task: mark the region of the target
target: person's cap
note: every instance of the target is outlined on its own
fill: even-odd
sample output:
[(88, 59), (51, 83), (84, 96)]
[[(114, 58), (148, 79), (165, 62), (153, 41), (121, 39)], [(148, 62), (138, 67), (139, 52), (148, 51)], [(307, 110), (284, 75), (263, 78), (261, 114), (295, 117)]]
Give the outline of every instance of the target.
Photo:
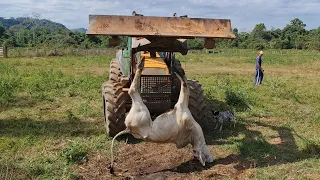
[(263, 51), (259, 51), (259, 54), (263, 55)]

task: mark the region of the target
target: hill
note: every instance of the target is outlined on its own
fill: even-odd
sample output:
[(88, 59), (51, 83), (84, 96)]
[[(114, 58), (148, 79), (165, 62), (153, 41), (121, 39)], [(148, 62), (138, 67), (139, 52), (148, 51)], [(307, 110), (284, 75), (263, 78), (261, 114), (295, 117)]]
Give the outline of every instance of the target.
[(71, 29), (72, 32), (77, 32), (86, 33), (87, 29), (83, 28), (78, 28), (76, 29)]
[(30, 30), (31, 29), (34, 27), (47, 27), (50, 32), (54, 32), (60, 29), (68, 30), (63, 24), (57, 23), (49, 20), (43, 19), (36, 19), (27, 17), (11, 18), (7, 19), (7, 18), (0, 17), (0, 25), (4, 27), (7, 30), (11, 28), (16, 29), (14, 30), (26, 29)]

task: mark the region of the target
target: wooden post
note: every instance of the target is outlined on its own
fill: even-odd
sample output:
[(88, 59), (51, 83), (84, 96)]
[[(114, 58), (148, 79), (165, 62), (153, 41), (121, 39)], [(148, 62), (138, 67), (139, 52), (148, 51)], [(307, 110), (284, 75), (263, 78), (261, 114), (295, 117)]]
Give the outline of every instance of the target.
[(7, 48), (5, 45), (4, 47), (0, 47), (0, 57), (8, 58), (6, 57), (8, 57), (7, 54)]
[(9, 57), (7, 55), (7, 46), (4, 46), (3, 48), (3, 52), (4, 58), (5, 58)]

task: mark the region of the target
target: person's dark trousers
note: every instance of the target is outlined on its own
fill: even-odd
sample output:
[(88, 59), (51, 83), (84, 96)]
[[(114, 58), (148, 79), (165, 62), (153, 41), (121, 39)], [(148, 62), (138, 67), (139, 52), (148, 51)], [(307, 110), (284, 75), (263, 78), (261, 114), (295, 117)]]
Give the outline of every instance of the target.
[(261, 69), (256, 69), (255, 81), (255, 85), (260, 85), (262, 83), (263, 77), (263, 73)]

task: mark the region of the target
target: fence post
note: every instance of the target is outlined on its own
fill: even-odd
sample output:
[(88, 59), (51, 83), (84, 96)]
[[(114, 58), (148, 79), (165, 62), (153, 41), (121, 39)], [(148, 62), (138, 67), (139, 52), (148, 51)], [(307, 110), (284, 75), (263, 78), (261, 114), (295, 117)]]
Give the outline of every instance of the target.
[(7, 46), (2, 46), (4, 47), (0, 47), (0, 57), (7, 58), (8, 57), (7, 54)]
[(7, 46), (4, 46), (3, 48), (3, 52), (4, 58), (7, 58), (8, 57), (7, 50), (8, 50)]

